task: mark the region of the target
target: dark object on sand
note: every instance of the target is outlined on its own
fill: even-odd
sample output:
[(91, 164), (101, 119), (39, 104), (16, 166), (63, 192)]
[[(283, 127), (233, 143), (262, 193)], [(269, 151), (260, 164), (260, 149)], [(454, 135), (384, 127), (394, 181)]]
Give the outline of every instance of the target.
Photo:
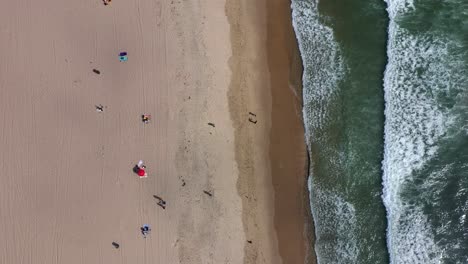
[(254, 124), (255, 124), (257, 123), (256, 114), (255, 114), (251, 112), (249, 112), (249, 116), (250, 114), (248, 121)]
[(255, 114), (251, 112), (249, 112), (249, 116), (250, 114), (248, 121), (254, 124), (255, 124), (257, 123), (256, 114)]
[(104, 106), (100, 104), (99, 105), (95, 105), (96, 111), (99, 112), (103, 112), (104, 108)]
[(251, 240), (247, 240), (248, 243), (252, 244), (252, 241)]
[(257, 120), (253, 120), (255, 119), (249, 117), (248, 121), (249, 119), (249, 123), (250, 122), (254, 124), (258, 123), (257, 122)]
[(209, 123), (207, 124), (213, 127), (215, 127), (215, 124), (213, 123)]
[(141, 118), (142, 118), (142, 122), (146, 124), (148, 124), (151, 119), (151, 115), (142, 115)]
[(135, 165), (135, 167), (133, 167), (133, 172), (137, 174), (140, 178), (146, 178), (147, 176), (146, 170), (146, 166), (144, 164), (143, 166), (142, 160), (140, 165), (140, 161), (139, 164)]
[(156, 195), (153, 195), (154, 198), (158, 200), (158, 203), (157, 203), (161, 208), (165, 209), (166, 207), (166, 201), (164, 200), (160, 197)]
[(93, 72), (97, 74), (100, 74), (100, 71), (96, 69), (93, 69)]
[(162, 208), (165, 209), (166, 207), (166, 202), (163, 200), (160, 201), (159, 200), (157, 204)]
[(149, 225), (146, 224), (144, 225), (140, 228), (141, 232), (144, 237), (145, 239), (147, 234), (148, 235), (150, 233), (151, 229), (149, 226)]
[(128, 60), (127, 53), (128, 52), (120, 52), (119, 54), (119, 58), (120, 62), (126, 62)]
[(118, 243), (114, 242), (112, 242), (112, 244), (117, 250), (120, 246)]
[(211, 197), (212, 195), (213, 194), (205, 190), (203, 192)]

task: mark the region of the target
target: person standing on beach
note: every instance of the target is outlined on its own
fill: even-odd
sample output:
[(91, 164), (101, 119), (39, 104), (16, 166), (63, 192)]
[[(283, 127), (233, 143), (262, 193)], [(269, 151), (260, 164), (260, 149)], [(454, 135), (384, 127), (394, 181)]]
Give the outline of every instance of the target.
[(145, 224), (140, 228), (142, 234), (144, 237), (145, 239), (146, 237), (149, 233), (150, 233), (151, 229), (149, 225)]
[(160, 197), (156, 195), (153, 195), (154, 198), (158, 200), (157, 206), (158, 204), (161, 208), (165, 209), (166, 207), (166, 201), (164, 200)]

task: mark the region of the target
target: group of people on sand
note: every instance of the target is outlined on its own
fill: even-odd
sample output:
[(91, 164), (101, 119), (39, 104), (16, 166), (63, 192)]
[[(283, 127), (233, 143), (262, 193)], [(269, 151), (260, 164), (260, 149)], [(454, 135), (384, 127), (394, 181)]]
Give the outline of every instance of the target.
[[(147, 178), (146, 166), (142, 160), (140, 160), (135, 166), (133, 170), (140, 178)], [(148, 224), (145, 224), (140, 227), (141, 234), (143, 235), (144, 239), (145, 238), (150, 234), (151, 228)], [(160, 197), (156, 195), (152, 195), (157, 201), (157, 205), (164, 209), (166, 209), (166, 201)], [(112, 245), (117, 249), (121, 246), (117, 243), (112, 241)], [(150, 119), (146, 120), (149, 121), (149, 120)], [(145, 121), (144, 119), (143, 122)]]
[[(140, 160), (133, 169), (134, 173), (136, 173), (140, 179), (149, 177), (146, 171), (146, 166), (142, 160)], [(141, 233), (145, 239), (150, 233), (151, 228), (148, 224), (143, 224), (140, 228)], [(153, 195), (154, 198), (157, 199), (157, 205), (164, 209), (166, 208), (166, 201), (157, 195)], [(143, 114), (141, 116), (141, 120), (144, 124), (148, 124), (151, 119), (151, 115)], [(127, 52), (121, 52), (119, 55), (119, 61), (128, 61)], [(95, 105), (96, 111), (100, 113), (104, 112), (105, 106), (98, 104), (100, 105)], [(112, 244), (116, 249), (120, 249), (120, 244), (114, 241)], [(109, 4), (112, 0), (103, 0), (105, 5)], [(93, 69), (93, 73), (100, 74), (100, 71), (96, 69)]]
[[(147, 178), (148, 176), (146, 170), (146, 166), (142, 160), (140, 160), (136, 165), (134, 168), (134, 172), (141, 178)], [(144, 224), (140, 229), (141, 232), (144, 238), (146, 238), (146, 236), (150, 234), (151, 229), (149, 225), (148, 224)], [(154, 198), (158, 200), (157, 205), (164, 209), (166, 208), (166, 201), (164, 200), (160, 197), (156, 195), (153, 195)]]
[[(136, 165), (134, 168), (134, 172), (141, 178), (147, 178), (146, 166), (142, 160), (140, 160)], [(140, 228), (140, 230), (144, 238), (150, 233), (151, 229), (149, 225), (145, 224)], [(164, 200), (160, 197), (156, 195), (153, 195), (154, 198), (158, 200), (157, 205), (164, 209), (166, 208), (166, 201)]]

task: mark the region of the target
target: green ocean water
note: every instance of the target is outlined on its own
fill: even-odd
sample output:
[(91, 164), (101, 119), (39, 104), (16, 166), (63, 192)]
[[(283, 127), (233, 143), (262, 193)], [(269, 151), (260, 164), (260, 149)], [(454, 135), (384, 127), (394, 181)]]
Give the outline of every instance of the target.
[[(388, 263), (389, 259), (386, 246), (386, 212), (381, 198), (382, 192), (382, 175), (384, 110), (383, 75), (386, 63), (386, 47), (388, 16), (385, 10), (385, 3), (379, 0), (353, 1), (328, 0), (317, 3), (310, 1), (296, 1), (293, 5), (296, 9), (296, 21), (300, 20), (303, 28), (297, 31), (300, 25), (296, 25), (296, 30), (302, 37), (301, 47), (305, 69), (305, 100), (304, 113), (306, 117), (307, 134), (312, 161), (311, 170), (311, 200), (316, 228), (317, 241), (315, 246), (320, 263), (367, 263), (371, 264)], [(333, 43), (334, 55), (316, 50), (329, 50)], [(306, 29), (313, 19), (317, 27)], [(318, 65), (323, 63), (328, 65), (318, 70)], [(330, 94), (323, 94), (322, 90), (329, 90)], [(322, 39), (321, 35), (326, 35), (328, 39)]]
[(307, 141), (311, 158), (309, 186), (312, 212), (314, 217), (317, 239), (315, 247), (319, 263), (468, 263), (468, 224), (466, 218), (468, 210), (468, 0), (392, 0), (384, 1), (292, 0), (293, 21), (304, 64), (304, 118)]
[(400, 1), (388, 1), (390, 21), (389, 28), (388, 64), (386, 69), (384, 85), (386, 106), (385, 139), (385, 152), (383, 164), (384, 201), (388, 214), (388, 245), (391, 261), (395, 263), (468, 263), (468, 224), (466, 220), (468, 209), (468, 34), (468, 0), (448, 0), (442, 1), (430, 0)]

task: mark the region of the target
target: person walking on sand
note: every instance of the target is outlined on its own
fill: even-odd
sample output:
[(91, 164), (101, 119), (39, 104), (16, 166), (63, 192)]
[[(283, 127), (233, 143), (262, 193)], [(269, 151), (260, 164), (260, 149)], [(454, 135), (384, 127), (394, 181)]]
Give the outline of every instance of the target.
[(166, 201), (164, 200), (160, 197), (156, 195), (153, 195), (154, 198), (158, 200), (157, 206), (158, 204), (161, 208), (165, 209), (166, 207)]

